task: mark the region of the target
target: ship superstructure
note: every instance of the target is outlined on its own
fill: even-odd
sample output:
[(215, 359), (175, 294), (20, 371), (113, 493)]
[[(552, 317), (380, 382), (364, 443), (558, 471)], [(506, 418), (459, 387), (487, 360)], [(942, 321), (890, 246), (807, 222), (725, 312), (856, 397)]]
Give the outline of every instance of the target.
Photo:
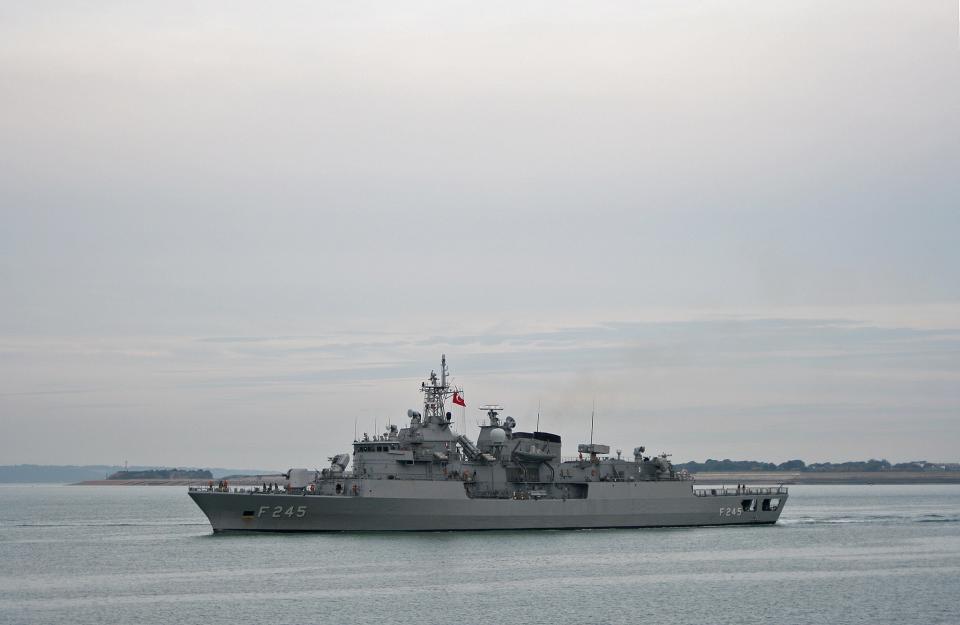
[(420, 388), (424, 398), (422, 411), (407, 410), (407, 427), (388, 426), (382, 434), (364, 435), (353, 442), (352, 458), (347, 452), (330, 457), (330, 466), (322, 470), (290, 469), (283, 489), (232, 490), (227, 487), (191, 489), (189, 494), (209, 518), (214, 531), (357, 531), (631, 527), (776, 523), (788, 494), (785, 487), (697, 489), (691, 476), (675, 470), (667, 454), (648, 456), (643, 446), (635, 447), (631, 456), (611, 455), (609, 446), (592, 442), (579, 445), (577, 459), (562, 460), (560, 435), (541, 431), (521, 432), (514, 417), (500, 418), (503, 410), (499, 405), (484, 405), (485, 418), (475, 442), (454, 430), (452, 413), (446, 410), (447, 401), (461, 392), (449, 384), (445, 355), (438, 375), (433, 371)]

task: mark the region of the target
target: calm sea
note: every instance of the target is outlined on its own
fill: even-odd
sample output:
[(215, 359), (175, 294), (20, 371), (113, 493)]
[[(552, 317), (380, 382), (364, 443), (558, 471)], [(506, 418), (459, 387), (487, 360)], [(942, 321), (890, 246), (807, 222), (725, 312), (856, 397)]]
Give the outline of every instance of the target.
[(960, 623), (960, 486), (796, 486), (777, 526), (736, 528), (393, 534), (215, 535), (182, 487), (90, 487), (10, 485), (0, 489), (0, 623), (249, 624), (324, 623), (511, 624), (553, 623), (738, 624), (906, 624)]

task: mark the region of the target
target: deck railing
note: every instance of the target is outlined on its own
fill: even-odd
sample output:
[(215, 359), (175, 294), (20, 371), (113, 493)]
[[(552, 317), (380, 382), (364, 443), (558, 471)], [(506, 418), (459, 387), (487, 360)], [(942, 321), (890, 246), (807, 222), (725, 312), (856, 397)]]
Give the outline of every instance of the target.
[(747, 495), (770, 495), (787, 494), (788, 490), (785, 486), (777, 486), (775, 487), (752, 487), (730, 488), (715, 488), (693, 489), (694, 494), (701, 497), (712, 496)]

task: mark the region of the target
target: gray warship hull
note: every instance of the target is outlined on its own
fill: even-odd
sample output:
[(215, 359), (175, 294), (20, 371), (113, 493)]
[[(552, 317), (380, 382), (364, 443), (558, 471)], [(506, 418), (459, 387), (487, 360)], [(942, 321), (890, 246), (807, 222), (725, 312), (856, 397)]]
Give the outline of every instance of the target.
[(365, 480), (365, 491), (358, 494), (328, 495), (193, 490), (189, 494), (207, 516), (215, 532), (244, 531), (298, 532), (375, 531), (425, 531), (614, 528), (772, 524), (777, 521), (787, 497), (785, 488), (693, 489), (691, 482), (591, 483), (588, 497), (581, 499), (469, 499), (462, 483), (436, 482), (407, 483), (384, 480)]
[(461, 389), (448, 385), (446, 358), (442, 357), (439, 377), (434, 371), (420, 389), (424, 396), (424, 411), (408, 410), (409, 425), (403, 428), (390, 424), (383, 434), (357, 436), (353, 442), (353, 457), (345, 452), (329, 458), (331, 465), (324, 470), (290, 469), (283, 484), (263, 484), (250, 490), (231, 489), (225, 479), (204, 489), (192, 487), (188, 493), (208, 518), (214, 531), (428, 531), (606, 528), (775, 524), (788, 496), (785, 488), (697, 488), (686, 471), (676, 471), (665, 452), (651, 458), (643, 445), (634, 448), (632, 458), (593, 441), (592, 415), (590, 442), (578, 445), (576, 459), (562, 459), (560, 435), (538, 430), (527, 432), (518, 430), (514, 417), (500, 418), (500, 405), (481, 406), (488, 418), (475, 441), (454, 431), (452, 413), (445, 410), (445, 400), (466, 408)]

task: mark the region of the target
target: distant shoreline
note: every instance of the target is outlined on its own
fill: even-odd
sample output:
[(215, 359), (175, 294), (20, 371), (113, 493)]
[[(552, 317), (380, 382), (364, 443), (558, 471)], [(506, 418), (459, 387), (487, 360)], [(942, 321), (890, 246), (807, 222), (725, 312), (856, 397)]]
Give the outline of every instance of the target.
[(199, 470), (195, 467), (177, 468), (160, 466), (86, 465), (56, 465), (19, 464), (15, 465), (0, 465), (0, 484), (30, 483), (72, 484), (79, 482), (104, 480), (118, 472), (127, 471), (136, 471), (137, 475), (128, 477), (132, 479), (138, 477), (144, 479), (154, 478), (209, 479), (219, 480), (231, 476), (248, 476), (277, 475), (281, 472), (274, 468), (268, 469), (261, 467), (227, 468), (223, 467), (205, 467), (203, 471), (209, 471), (211, 476), (194, 474), (175, 474), (147, 475), (138, 472), (159, 470), (168, 471), (188, 471)]
[[(193, 486), (207, 486), (212, 480), (215, 484), (221, 480), (197, 479), (103, 479), (99, 480), (88, 480), (72, 483), (71, 486)], [(263, 484), (286, 484), (286, 478), (280, 474), (259, 475), (228, 477), (227, 480), (230, 486), (259, 486)]]
[[(812, 484), (863, 485), (878, 484), (960, 484), (960, 472), (953, 471), (941, 472), (894, 471), (872, 472), (752, 472), (722, 472), (693, 474), (697, 482), (703, 484), (788, 484), (807, 485)], [(80, 486), (206, 486), (209, 480), (183, 479), (151, 479), (137, 480), (88, 480), (70, 484)], [(246, 476), (229, 479), (230, 485), (243, 486), (257, 486), (263, 484), (285, 484), (285, 477), (278, 475)]]
[(769, 472), (751, 471), (749, 472), (731, 472), (701, 473), (693, 474), (697, 482), (711, 484), (729, 484), (734, 483), (761, 484), (857, 484), (960, 484), (960, 472), (954, 471), (923, 472), (915, 471), (839, 472), (794, 472), (786, 471)]

